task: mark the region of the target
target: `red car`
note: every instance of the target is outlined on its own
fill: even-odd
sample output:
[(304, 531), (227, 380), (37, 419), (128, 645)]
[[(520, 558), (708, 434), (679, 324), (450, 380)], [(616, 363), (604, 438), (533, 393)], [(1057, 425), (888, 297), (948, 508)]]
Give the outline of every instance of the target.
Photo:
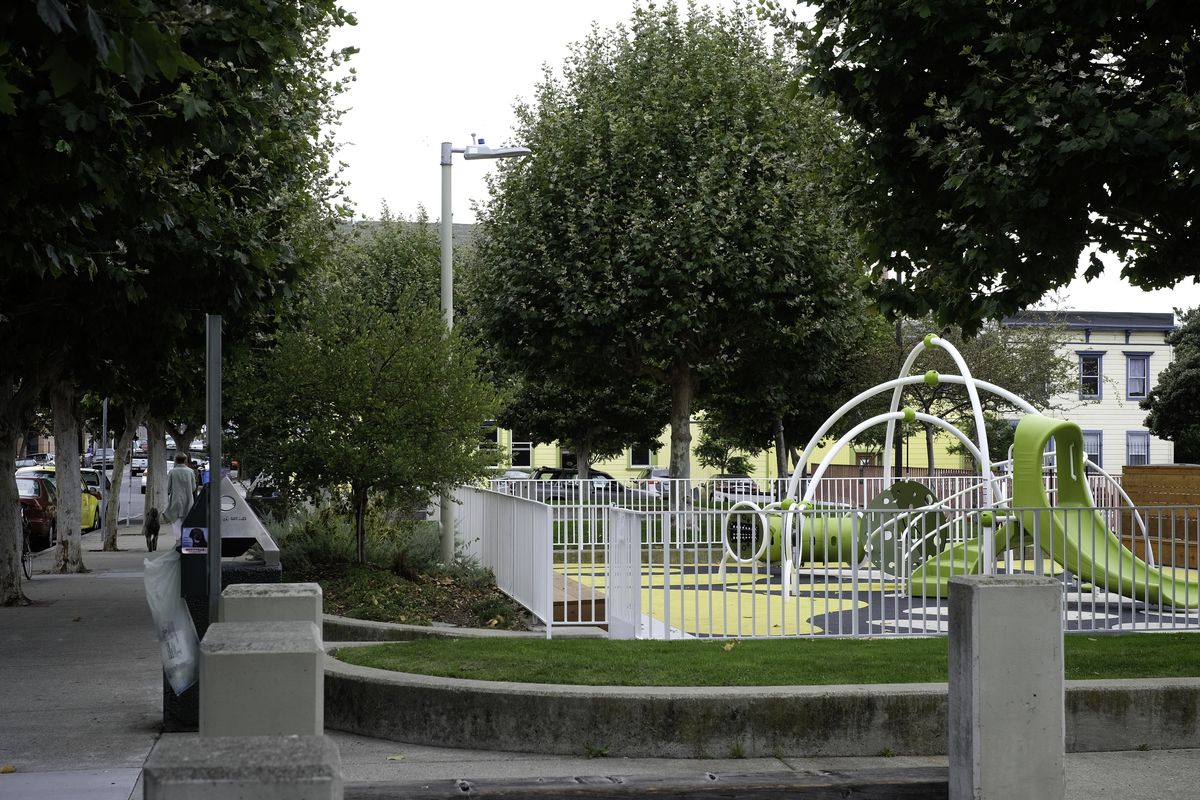
[(31, 548), (38, 550), (52, 546), (57, 538), (57, 499), (55, 487), (47, 477), (18, 475), (16, 479), (19, 498), (31, 526)]

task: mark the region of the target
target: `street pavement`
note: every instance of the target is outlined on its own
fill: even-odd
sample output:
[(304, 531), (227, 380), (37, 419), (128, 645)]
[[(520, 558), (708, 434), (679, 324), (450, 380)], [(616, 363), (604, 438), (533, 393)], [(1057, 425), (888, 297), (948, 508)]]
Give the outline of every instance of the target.
[[(35, 558), (35, 577), (23, 587), (33, 606), (0, 609), (0, 765), (12, 765), (16, 772), (0, 775), (0, 800), (126, 800), (143, 796), (139, 771), (158, 740), (196, 734), (161, 734), (162, 684), (159, 651), (142, 582), (143, 560), (148, 556), (140, 532), (140, 507), (133, 526), (119, 526), (118, 553), (99, 552), (102, 540), (99, 531), (83, 536), (84, 564), (92, 571), (81, 575), (49, 575), (53, 555), (48, 551)], [(426, 747), (327, 731), (340, 748), (345, 781), (421, 781), (588, 776), (688, 776), (812, 770), (846, 770), (948, 765), (946, 757), (706, 759), (587, 758)], [(1073, 754), (1067, 755), (1068, 799), (1117, 798), (1121, 800), (1169, 800), (1196, 797), (1200, 776), (1200, 750)], [(136, 478), (132, 492), (141, 497)]]

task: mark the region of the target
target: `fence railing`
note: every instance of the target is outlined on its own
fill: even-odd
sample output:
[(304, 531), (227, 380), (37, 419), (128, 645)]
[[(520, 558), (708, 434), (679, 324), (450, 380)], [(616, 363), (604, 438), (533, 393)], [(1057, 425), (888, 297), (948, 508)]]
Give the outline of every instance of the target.
[[(504, 529), (495, 548), (484, 545), (486, 565), (505, 564), (505, 590), (515, 597), (550, 597), (550, 609), (537, 614), (550, 625), (607, 625), (611, 636), (648, 638), (816, 636), (897, 636), (946, 634), (948, 581), (952, 576), (984, 572), (1052, 574), (1063, 584), (1063, 630), (1200, 630), (1197, 560), (1200, 555), (1200, 507), (1141, 508), (1141, 522), (1128, 507), (995, 509), (990, 512), (939, 504), (923, 509), (892, 510), (828, 508), (800, 512), (737, 510), (698, 503), (678, 509), (631, 510), (608, 504), (559, 508), (511, 496), (503, 503), (461, 513), (488, 521), (479, 534), (485, 544), (493, 527)], [(548, 568), (523, 570), (510, 559), (542, 546)], [(522, 524), (541, 526), (538, 540), (512, 529)], [(541, 508), (519, 523), (515, 507)], [(518, 586), (527, 579), (543, 586)]]
[(544, 504), (474, 487), (460, 487), (455, 493), (457, 534), (466, 553), (479, 559), (481, 564), (493, 571), (498, 587), (527, 608), (546, 625), (548, 637), (554, 621), (554, 578), (552, 527), (552, 510)]
[[(554, 521), (554, 540), (556, 547), (586, 550), (594, 541), (606, 508), (614, 506), (652, 515), (656, 521), (652, 527), (658, 541), (680, 546), (694, 543), (717, 545), (719, 540), (705, 538), (712, 529), (707, 512), (719, 512), (743, 500), (765, 505), (787, 497), (788, 480), (655, 479), (654, 483), (643, 481), (516, 480), (498, 479), (488, 482), (491, 490), (551, 505)], [(817, 483), (813, 499), (818, 506), (833, 508), (863, 508), (885, 488), (884, 478), (878, 476), (824, 478)], [(945, 507), (968, 509), (982, 506), (982, 476), (908, 476), (906, 480), (924, 484)], [(1088, 477), (1092, 495), (1099, 507), (1122, 506), (1118, 486), (1098, 474)], [(1049, 470), (1043, 477), (1052, 505), (1057, 500), (1057, 477)], [(1012, 496), (1011, 476), (1002, 476), (997, 483), (1005, 496)], [(808, 479), (801, 482), (799, 496), (807, 497)]]

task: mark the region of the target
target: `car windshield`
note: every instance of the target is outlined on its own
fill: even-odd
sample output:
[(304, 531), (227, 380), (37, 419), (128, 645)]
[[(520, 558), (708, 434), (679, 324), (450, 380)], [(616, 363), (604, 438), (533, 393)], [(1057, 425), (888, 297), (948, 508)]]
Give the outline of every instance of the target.
[(40, 496), (40, 491), (36, 480), (30, 479), (18, 479), (17, 484), (19, 496), (32, 498)]

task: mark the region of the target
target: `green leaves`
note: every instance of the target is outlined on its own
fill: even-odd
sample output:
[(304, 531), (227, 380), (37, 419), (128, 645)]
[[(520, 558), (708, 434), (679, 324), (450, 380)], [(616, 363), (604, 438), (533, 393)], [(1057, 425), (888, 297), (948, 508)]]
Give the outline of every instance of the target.
[(880, 289), (889, 310), (915, 317), (933, 309), (944, 320), (962, 322), (970, 333), (986, 317), (1014, 312), (1074, 278), (1081, 254), (1095, 241), (1108, 251), (1131, 259), (1136, 284), (1166, 286), (1195, 273), (1194, 260), (1182, 255), (1196, 247), (1190, 224), (1197, 199), (1189, 171), (1179, 171), (1170, 154), (1191, 151), (1200, 141), (1196, 102), (1180, 81), (1200, 66), (1200, 11), (1189, 5), (1146, 4), (1143, 0), (1041, 0), (1025, 3), (940, 0), (898, 5), (855, 0), (820, 3), (814, 32), (791, 30), (798, 41), (814, 41), (807, 55), (811, 89), (836, 101), (853, 125), (858, 176), (849, 186), (868, 250), (876, 257), (876, 271), (898, 276)]
[(519, 110), (522, 125), (515, 138), (533, 149), (534, 158), (500, 165), (484, 218), (479, 296), (487, 335), (511, 364), (532, 364), (572, 387), (581, 363), (606, 374), (612, 368), (671, 387), (678, 429), (693, 399), (722, 384), (741, 364), (756, 363), (768, 352), (789, 359), (805, 334), (795, 322), (840, 315), (855, 298), (832, 243), (841, 230), (831, 195), (809, 176), (829, 174), (842, 152), (829, 144), (842, 138), (827, 107), (807, 100), (781, 101), (790, 79), (788, 66), (766, 46), (762, 30), (747, 15), (694, 8), (684, 20), (674, 4), (637, 8), (629, 28), (596, 33), (571, 50), (560, 81), (549, 74), (530, 105)]

